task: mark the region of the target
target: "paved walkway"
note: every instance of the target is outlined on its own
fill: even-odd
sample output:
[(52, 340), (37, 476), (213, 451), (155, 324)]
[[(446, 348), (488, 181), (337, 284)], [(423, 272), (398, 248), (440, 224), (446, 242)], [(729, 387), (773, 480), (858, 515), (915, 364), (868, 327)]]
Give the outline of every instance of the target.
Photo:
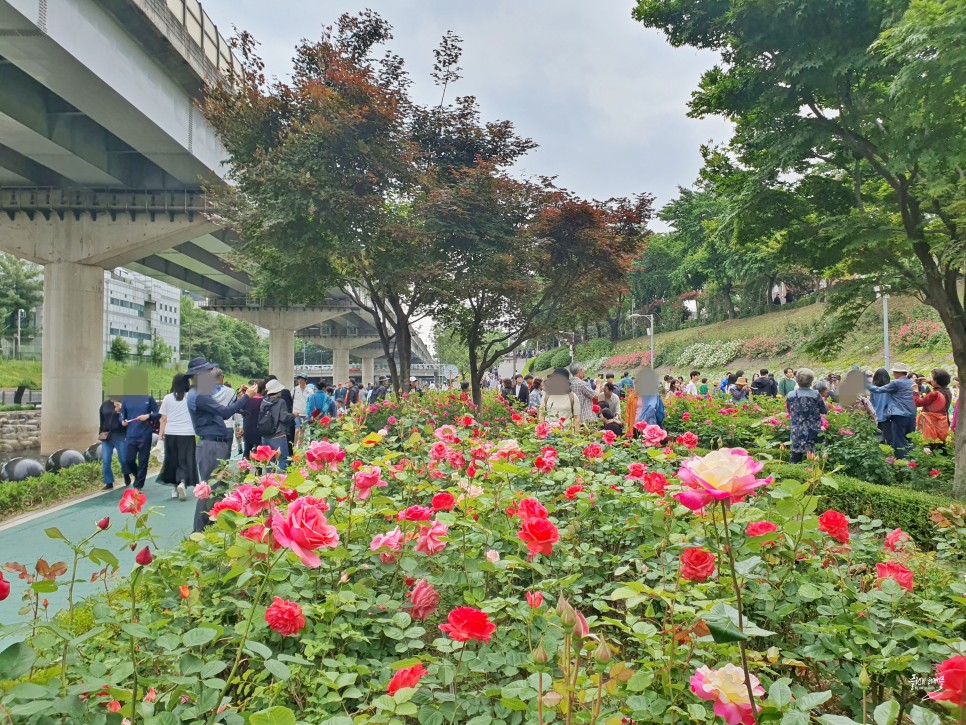
[[(14, 560), (32, 570), (38, 559), (43, 558), (50, 564), (60, 561), (72, 564), (72, 552), (64, 541), (48, 539), (43, 530), (55, 526), (70, 540), (79, 541), (95, 529), (96, 522), (106, 516), (111, 518), (111, 528), (100, 534), (95, 540), (99, 546), (115, 553), (120, 563), (119, 575), (129, 573), (133, 566), (135, 553), (115, 534), (132, 516), (118, 512), (118, 503), (125, 488), (116, 485), (115, 489), (5, 523), (0, 525), (0, 565)], [(160, 547), (169, 548), (191, 533), (195, 501), (190, 491), (186, 503), (170, 497), (170, 487), (157, 484), (152, 476), (143, 489), (147, 497), (146, 507), (154, 507), (158, 509), (149, 521)], [(7, 624), (28, 619), (30, 615), (19, 615), (18, 611), (24, 604), (21, 597), (27, 587), (26, 583), (5, 570), (4, 575), (11, 583), (12, 590), (8, 599), (0, 603), (0, 623)], [(97, 591), (103, 591), (103, 582), (92, 584), (89, 577), (100, 568), (85, 560), (79, 564), (74, 592), (77, 601)], [(57, 592), (46, 594), (51, 614), (67, 606), (67, 588), (66, 583)], [(65, 575), (59, 580), (65, 583), (69, 576)]]

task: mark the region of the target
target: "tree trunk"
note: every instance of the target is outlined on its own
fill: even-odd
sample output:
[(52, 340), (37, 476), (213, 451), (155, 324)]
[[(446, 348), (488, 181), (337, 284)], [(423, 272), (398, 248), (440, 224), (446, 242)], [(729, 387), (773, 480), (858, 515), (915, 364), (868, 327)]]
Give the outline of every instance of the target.
[(482, 372), (480, 368), (477, 350), (471, 346), (469, 348), (469, 367), (472, 395), (473, 402), (477, 407), (478, 414), (482, 405)]
[(610, 330), (610, 341), (614, 343), (618, 342), (620, 338), (620, 321), (619, 317), (617, 317), (608, 319)]
[(732, 295), (732, 285), (730, 282), (722, 286), (721, 291), (725, 301), (727, 314), (729, 319), (735, 319), (736, 315), (736, 311)]
[(22, 405), (23, 397), (27, 387), (22, 385), (17, 387), (14, 398), (14, 405)]
[[(955, 498), (966, 499), (966, 415), (959, 409), (954, 433), (955, 449), (955, 465), (952, 494)], [(966, 329), (961, 324), (955, 331), (946, 325), (952, 345), (953, 358), (960, 375), (966, 370)], [(961, 407), (963, 400), (962, 395), (957, 401), (957, 408)]]

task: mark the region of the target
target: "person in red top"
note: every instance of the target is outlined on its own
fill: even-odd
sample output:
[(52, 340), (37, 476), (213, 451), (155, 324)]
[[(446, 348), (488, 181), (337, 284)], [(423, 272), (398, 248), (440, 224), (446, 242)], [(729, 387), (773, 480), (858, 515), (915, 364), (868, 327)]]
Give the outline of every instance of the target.
[(922, 409), (920, 423), (923, 439), (928, 442), (937, 442), (944, 443), (948, 437), (950, 429), (948, 412), (952, 399), (952, 394), (948, 387), (951, 379), (950, 373), (939, 368), (932, 371), (931, 378), (927, 381), (934, 389), (921, 397), (918, 384), (913, 386), (913, 393), (915, 406)]

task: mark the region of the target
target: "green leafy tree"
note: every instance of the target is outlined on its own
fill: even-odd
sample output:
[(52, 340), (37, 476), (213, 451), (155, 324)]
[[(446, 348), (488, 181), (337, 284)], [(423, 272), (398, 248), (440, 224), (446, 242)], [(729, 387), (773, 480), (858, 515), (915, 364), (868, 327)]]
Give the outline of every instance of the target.
[(150, 358), (152, 364), (159, 367), (165, 365), (171, 360), (172, 350), (160, 337), (155, 337), (152, 341), (150, 352)]
[(39, 306), (42, 302), (43, 284), (42, 268), (12, 255), (0, 252), (0, 332), (7, 333), (16, 329), (18, 309), (29, 311)]
[(109, 352), (111, 359), (117, 362), (122, 363), (127, 361), (130, 355), (130, 346), (122, 337), (116, 336), (112, 341)]
[[(826, 0), (769, 0), (763, 4), (726, 0), (699, 4), (677, 0), (640, 0), (634, 14), (645, 25), (663, 30), (672, 43), (719, 51), (724, 63), (705, 73), (690, 105), (694, 116), (723, 115), (736, 127), (731, 146), (741, 164), (768, 177), (790, 172), (812, 176), (823, 173), (852, 181), (854, 204), (847, 214), (828, 214), (816, 220), (824, 230), (813, 242), (831, 244), (844, 255), (835, 271), (852, 275), (851, 304), (836, 306), (839, 320), (853, 320), (874, 300), (873, 285), (888, 284), (895, 291), (916, 295), (937, 311), (950, 336), (956, 367), (966, 371), (966, 311), (962, 281), (966, 251), (964, 240), (966, 169), (966, 90), (962, 43), (966, 27), (966, 5), (958, 0), (837, 0), (832, 8)], [(959, 416), (955, 494), (966, 497), (966, 416)]]
[(147, 354), (149, 350), (149, 346), (145, 340), (138, 338), (135, 349), (135, 354), (139, 361), (143, 359)]

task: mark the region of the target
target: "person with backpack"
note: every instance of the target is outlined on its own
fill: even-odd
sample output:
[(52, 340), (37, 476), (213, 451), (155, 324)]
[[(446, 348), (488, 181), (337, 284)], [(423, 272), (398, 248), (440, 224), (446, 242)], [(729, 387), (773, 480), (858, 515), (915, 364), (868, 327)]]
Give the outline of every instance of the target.
[(933, 389), (921, 396), (919, 384), (913, 385), (913, 393), (915, 405), (923, 411), (920, 417), (922, 434), (924, 442), (944, 444), (949, 436), (950, 424), (948, 412), (952, 402), (952, 394), (949, 388), (951, 376), (948, 372), (942, 369), (934, 369), (929, 380)]
[(144, 394), (125, 395), (121, 407), (122, 426), (126, 427), (125, 446), (125, 459), (129, 471), (134, 472), (133, 488), (138, 489), (144, 488), (153, 441), (153, 436), (160, 421), (159, 403), (150, 395)]
[(264, 399), (266, 381), (262, 379), (251, 379), (249, 383), (249, 399), (241, 411), (243, 419), (243, 458), (248, 459), (252, 451), (260, 444), (261, 438), (257, 430), (258, 414), (263, 397)]
[(359, 390), (355, 385), (354, 381), (350, 378), (347, 382), (344, 397), (342, 401), (344, 408), (347, 412), (354, 406), (358, 404), (359, 400)]
[(294, 415), (289, 410), (281, 395), (285, 387), (277, 380), (271, 380), (266, 383), (266, 394), (260, 405), (258, 416), (258, 432), (262, 437), (262, 445), (266, 445), (278, 452), (277, 465), (280, 471), (286, 470), (290, 450), (288, 436), (289, 429), (294, 419)]
[(372, 391), (369, 398), (369, 404), (375, 404), (382, 400), (387, 396), (388, 392), (387, 384), (388, 380), (385, 376), (380, 376), (378, 380), (378, 384)]
[(309, 398), (306, 404), (306, 412), (309, 420), (315, 421), (321, 417), (328, 416), (334, 418), (337, 414), (337, 406), (335, 401), (321, 385)]

